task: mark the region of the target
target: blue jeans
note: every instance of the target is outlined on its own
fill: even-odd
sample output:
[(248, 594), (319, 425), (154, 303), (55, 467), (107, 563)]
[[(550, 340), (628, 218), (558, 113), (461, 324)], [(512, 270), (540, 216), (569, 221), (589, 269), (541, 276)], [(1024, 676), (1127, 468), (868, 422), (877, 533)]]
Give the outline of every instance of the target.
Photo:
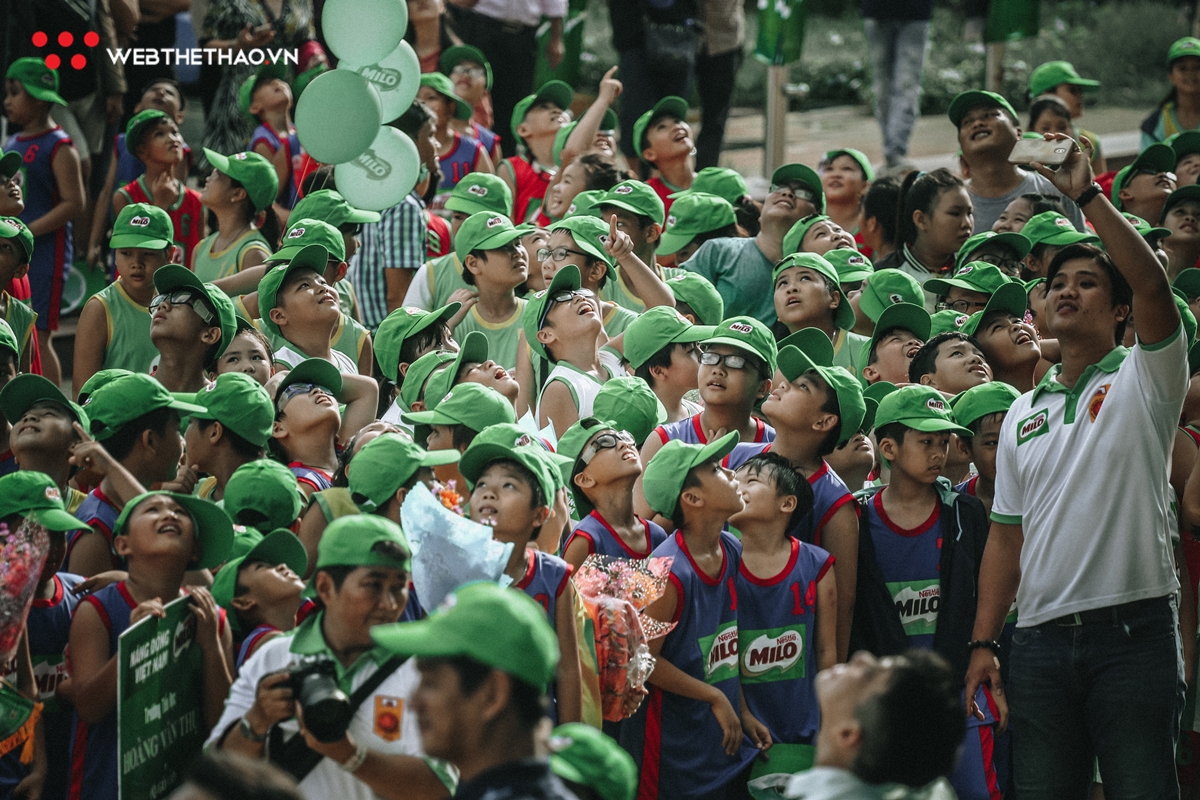
[(863, 21), (872, 67), (876, 117), (883, 133), (885, 159), (888, 166), (895, 166), (907, 156), (909, 139), (919, 113), (919, 105), (922, 77), (929, 44), (930, 21), (886, 20), (868, 18)]
[(1017, 795), (1023, 800), (1085, 800), (1092, 780), (1094, 759), (1098, 759), (1106, 800), (1179, 798), (1174, 756), (1184, 698), (1183, 668), (1174, 597), (1140, 602), (1117, 622), (1066, 627), (1051, 623), (1016, 630), (1012, 642), (1008, 692), (1013, 734), (1013, 776)]

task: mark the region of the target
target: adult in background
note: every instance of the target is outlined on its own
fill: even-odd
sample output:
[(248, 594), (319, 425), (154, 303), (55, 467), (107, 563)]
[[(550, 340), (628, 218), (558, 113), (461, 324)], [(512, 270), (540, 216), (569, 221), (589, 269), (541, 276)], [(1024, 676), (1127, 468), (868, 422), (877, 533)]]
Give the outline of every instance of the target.
[[(564, 55), (563, 20), (567, 10), (566, 0), (450, 0), (449, 9), (457, 32), (464, 42), (478, 48), (490, 64), (496, 65), (491, 93), (494, 119), (493, 130), (508, 132), (515, 104), (532, 92), (537, 56), (536, 31), (544, 16), (550, 23), (550, 35), (546, 45), (547, 62), (552, 70), (558, 66)], [(515, 138), (504, 136), (501, 143), (504, 156), (510, 157), (517, 154)]]
[(743, 3), (738, 0), (705, 0), (700, 8), (704, 29), (699, 51), (696, 56), (695, 75), (701, 110), (701, 128), (696, 140), (696, 170), (718, 166), (736, 75), (744, 56), (745, 18)]
[[(1016, 400), (1001, 429), (991, 530), (981, 566), (977, 614), (966, 681), (968, 699), (980, 683), (990, 684), (1003, 729), (1011, 712), (1015, 727), (1013, 777), (1022, 800), (1087, 797), (1097, 759), (1107, 797), (1179, 797), (1174, 758), (1185, 688), (1177, 622), (1176, 578), (1171, 548), (1168, 476), (1172, 445), (1188, 385), (1187, 342), (1165, 271), (1145, 241), (1095, 184), (1087, 157), (1066, 135), (1052, 134), (1072, 148), (1068, 158), (1056, 172), (1041, 167), (1038, 172), (1081, 208), (1106, 249), (1082, 243), (1064, 248), (1049, 265), (1045, 313), (1049, 336), (1058, 340), (1063, 358), (1034, 389)], [(1020, 612), (1010, 651), (1011, 694), (1002, 687), (996, 643), (1015, 596)], [(1130, 315), (1137, 319), (1137, 342), (1131, 349), (1120, 347)], [(1105, 481), (1095, 481), (1095, 465), (1105, 465)]]
[(911, 132), (918, 116), (922, 76), (928, 49), (933, 0), (863, 0), (861, 9), (872, 67), (876, 117), (882, 132), (886, 166), (889, 171), (907, 166), (906, 160)]

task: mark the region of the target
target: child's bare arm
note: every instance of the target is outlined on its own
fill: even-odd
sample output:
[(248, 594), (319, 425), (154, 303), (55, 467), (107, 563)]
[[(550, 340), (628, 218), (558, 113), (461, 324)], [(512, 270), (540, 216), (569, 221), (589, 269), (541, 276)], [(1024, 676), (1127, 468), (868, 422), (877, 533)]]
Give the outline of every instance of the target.
[(855, 601), (859, 524), (854, 503), (845, 503), (825, 525), (822, 538), (823, 545), (835, 559), (838, 568), (837, 589), (837, 662), (844, 662), (848, 657), (850, 632)]
[(768, 750), (773, 744), (769, 729), (753, 715), (746, 702), (743, 688), (739, 686), (740, 714), (743, 731), (757, 749), (764, 751)]
[(123, 504), (144, 493), (146, 489), (135, 476), (109, 453), (102, 444), (93, 440), (88, 432), (76, 421), (72, 426), (80, 440), (72, 446), (70, 463), (79, 468), (88, 470), (107, 479), (115, 501)]
[(560, 723), (582, 721), (582, 680), (577, 641), (577, 634), (575, 622), (574, 589), (570, 581), (556, 600), (555, 626), (561, 655), (556, 671), (557, 682), (556, 693), (558, 719)]
[(475, 172), (482, 172), (491, 174), (495, 174), (495, 167), (487, 151), (481, 146), (478, 150), (478, 154), (475, 162), (474, 169)]
[(116, 216), (125, 206), (131, 202), (121, 190), (117, 189), (112, 196), (112, 205), (114, 216)]
[(538, 406), (538, 423), (540, 428), (552, 422), (557, 437), (561, 437), (570, 426), (578, 420), (578, 409), (570, 389), (565, 383), (556, 380), (551, 382), (545, 387)]
[(60, 146), (54, 156), (52, 162), (52, 169), (60, 200), (48, 212), (29, 224), (29, 230), (35, 237), (44, 235), (63, 227), (66, 223), (76, 218), (84, 207), (85, 195), (79, 156), (74, 147)]
[(605, 249), (621, 268), (621, 273), (626, 282), (643, 301), (647, 308), (665, 305), (674, 307), (675, 299), (672, 292), (655, 272), (635, 254), (632, 239), (617, 227), (617, 218), (614, 214), (609, 217), (609, 234)]
[(305, 573), (302, 577), (307, 578), (315, 567), (319, 543), (328, 524), (323, 512), (317, 503), (313, 502), (309, 505), (307, 510), (303, 515), (298, 537), (304, 546), (308, 554), (308, 566)]
[(92, 297), (88, 300), (79, 316), (74, 341), (74, 353), (72, 375), (73, 386), (76, 393), (90, 377), (102, 368), (108, 343), (107, 314), (100, 299)]
[(838, 611), (838, 590), (835, 572), (835, 568), (832, 564), (818, 583), (815, 610), (815, 629), (817, 668), (821, 670), (834, 666), (838, 661), (837, 636), (839, 616)]
[(74, 705), (81, 719), (88, 724), (95, 724), (105, 717), (116, 705), (117, 683), (117, 658), (109, 655), (109, 633), (94, 606), (87, 602), (80, 602), (72, 621), (69, 638)]
[(371, 378), (364, 375), (342, 375), (343, 385), (342, 399), (347, 405), (339, 432), (339, 441), (346, 442), (360, 429), (374, 420), (378, 397), (378, 384)]
[(525, 338), (523, 330), (519, 330), (518, 335), (517, 360), (515, 374), (519, 389), (517, 401), (515, 408), (515, 415), (519, 419), (532, 408), (536, 398), (534, 391), (534, 379), (529, 347)]
[(600, 83), (598, 95), (596, 99), (581, 118), (567, 139), (560, 153), (561, 166), (564, 168), (580, 155), (590, 150), (602, 123), (605, 113), (623, 88), (621, 82), (614, 77), (618, 68), (614, 66), (605, 74)]
[(211, 729), (220, 721), (226, 699), (233, 681), (232, 642), (230, 627), (227, 619), (225, 625), (221, 626), (220, 611), (209, 590), (202, 588), (192, 590), (191, 599), (192, 612), (197, 622), (197, 641), (201, 647), (203, 659), (203, 685), (204, 709), (206, 725)]
[(359, 355), (357, 365), (360, 374), (370, 377), (373, 375), (374, 363), (373, 343), (371, 335), (367, 334)]
[(247, 267), (232, 275), (211, 282), (223, 291), (232, 296), (256, 289), (262, 277), (268, 271), (268, 267), (262, 263), (262, 257), (260, 251), (255, 251), (255, 255), (250, 257), (257, 257), (259, 262)]
[(585, 559), (591, 554), (588, 539), (583, 536), (577, 536), (570, 540), (563, 554), (563, 558), (576, 570), (580, 567)]

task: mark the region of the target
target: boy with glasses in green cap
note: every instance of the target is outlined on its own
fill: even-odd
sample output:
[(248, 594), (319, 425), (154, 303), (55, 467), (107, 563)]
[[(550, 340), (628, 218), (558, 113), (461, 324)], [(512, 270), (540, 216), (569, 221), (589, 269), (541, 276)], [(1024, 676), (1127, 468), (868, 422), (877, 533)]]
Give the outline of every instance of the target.
[(1016, 232), (998, 232), (989, 230), (973, 235), (962, 245), (955, 259), (956, 270), (969, 263), (982, 262), (996, 266), (1003, 274), (1012, 279), (1016, 279), (1020, 276), (1022, 268), (1022, 260), (1027, 256), (1032, 245), (1027, 236)]
[[(7, 287), (27, 274), (34, 250), (34, 238), (28, 227), (17, 217), (0, 217), (0, 287)], [(34, 348), (32, 344), (37, 316), (28, 303), (16, 300), (5, 288), (0, 290), (0, 320), (7, 322), (17, 339), (18, 371), (30, 372)]]
[(923, 290), (938, 297), (936, 311), (951, 310), (969, 315), (983, 309), (992, 295), (1001, 287), (1011, 282), (1007, 275), (997, 267), (984, 262), (971, 262), (958, 267), (951, 277), (943, 278), (931, 278), (925, 282)]
[(151, 313), (150, 338), (159, 354), (154, 375), (170, 391), (180, 393), (197, 392), (208, 385), (207, 374), (228, 346), (237, 331), (236, 316), (232, 302), (224, 292), (211, 284), (202, 282), (193, 272), (179, 265), (166, 265), (154, 273), (156, 295), (148, 307)]
[(713, 326), (693, 325), (675, 309), (668, 307), (659, 307), (647, 311), (631, 324), (624, 339), (624, 355), (635, 376), (645, 381), (666, 409), (667, 422), (677, 422), (700, 413), (703, 407), (684, 399), (685, 395), (698, 389), (699, 354), (697, 344), (712, 337), (717, 329)]
[(196, 393), (196, 398), (207, 410), (192, 415), (184, 435), (187, 465), (198, 473), (209, 476), (198, 483), (196, 495), (214, 500), (223, 499), (225, 488), (242, 465), (262, 459), (273, 429), (274, 407), (265, 389), (251, 378), (239, 373), (229, 373), (218, 377), (215, 382)]
[(81, 388), (93, 374), (102, 369), (121, 368), (140, 373), (148, 373), (159, 352), (150, 339), (151, 316), (149, 306), (155, 296), (154, 275), (157, 270), (171, 261), (174, 247), (170, 219), (166, 212), (154, 205), (136, 203), (127, 206), (117, 215), (109, 245), (115, 255), (117, 280), (88, 299), (79, 317), (74, 351), (72, 384)]
[(639, 160), (651, 167), (657, 174), (646, 182), (662, 199), (665, 211), (669, 211), (672, 203), (671, 193), (689, 190), (695, 177), (695, 146), (690, 125), (686, 122), (689, 109), (685, 99), (675, 96), (669, 96), (660, 100), (636, 120), (633, 126), (633, 145)]
[(516, 369), (521, 327), (521, 315), (527, 300), (516, 297), (515, 290), (524, 284), (528, 276), (529, 258), (520, 240), (525, 230), (514, 227), (507, 216), (486, 211), (473, 214), (461, 224), (455, 240), (455, 253), (463, 267), (462, 280), (475, 290), (474, 302), (468, 302), (466, 313), (454, 327), (455, 337), (461, 340), (474, 330), (482, 333), (488, 340), (490, 354), (497, 364), (510, 371)]
[(804, 328), (820, 329), (832, 342), (834, 350), (834, 365), (841, 366), (853, 372), (857, 369), (861, 353), (868, 343), (866, 338), (851, 332), (856, 321), (854, 312), (841, 288), (838, 276), (832, 265), (819, 255), (811, 253), (798, 253), (785, 257), (773, 270), (774, 302), (777, 319), (774, 331), (777, 338), (781, 339)]
[(514, 580), (512, 589), (522, 592), (539, 603), (554, 629), (561, 655), (550, 690), (551, 701), (549, 715), (556, 722), (578, 722), (582, 714), (581, 676), (575, 620), (575, 592), (570, 580), (572, 569), (562, 558), (527, 546), (535, 539), (550, 517), (551, 507), (561, 485), (560, 465), (531, 437), (516, 425), (495, 425), (472, 443), (462, 455), (458, 466), (470, 489), (470, 519), (491, 527), (494, 540), (514, 546), (504, 573)]
[[(897, 654), (913, 647), (932, 650), (948, 660), (955, 675), (964, 675), (971, 652), (962, 644), (970, 639), (974, 624), (976, 587), (989, 527), (982, 504), (976, 498), (954, 491), (940, 478), (947, 463), (951, 434), (972, 435), (957, 423), (944, 396), (929, 387), (906, 386), (882, 398), (876, 417), (876, 434), (881, 455), (892, 468), (889, 485), (859, 494), (858, 504), (861, 521), (857, 601), (850, 647), (880, 656)], [(995, 719), (990, 711), (991, 699), (982, 686), (973, 699), (984, 713), (969, 718), (967, 736), (959, 763), (949, 779), (960, 797), (983, 797), (997, 784), (991, 749)]]

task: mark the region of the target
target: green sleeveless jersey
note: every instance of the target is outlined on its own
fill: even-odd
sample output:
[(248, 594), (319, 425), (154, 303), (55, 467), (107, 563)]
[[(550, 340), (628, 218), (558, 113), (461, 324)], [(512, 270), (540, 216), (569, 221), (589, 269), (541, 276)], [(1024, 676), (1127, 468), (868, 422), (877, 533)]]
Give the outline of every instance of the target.
[(480, 316), (476, 307), (472, 307), (454, 331), (455, 340), (462, 341), (470, 331), (480, 331), (487, 337), (489, 344), (489, 358), (510, 372), (514, 371), (516, 366), (521, 326), (521, 316), (527, 301), (518, 297), (516, 311), (508, 320), (496, 323), (487, 322)]
[(19, 300), (13, 297), (4, 290), (0, 290), (0, 297), (5, 301), (5, 309), (4, 318), (14, 332), (22, 355), (27, 352), (32, 337), (37, 315), (32, 309), (27, 302)]
[(869, 346), (870, 338), (849, 331), (839, 330), (834, 342), (834, 351), (833, 366), (840, 366), (845, 368), (853, 375), (859, 378), (858, 369), (859, 359), (863, 350)]
[(638, 313), (619, 305), (614, 305), (605, 316), (603, 320), (603, 325), (605, 332), (610, 338), (614, 338), (624, 332), (638, 317)]
[(151, 316), (148, 307), (140, 305), (129, 296), (119, 279), (93, 296), (102, 304), (106, 315), (108, 344), (102, 369), (123, 368), (138, 373), (149, 374), (152, 364), (160, 354), (150, 340)]
[(223, 250), (215, 252), (212, 248), (219, 233), (214, 233), (202, 240), (196, 248), (193, 258), (193, 270), (201, 281), (210, 282), (236, 274), (243, 269), (246, 257), (255, 251), (260, 251), (265, 258), (270, 256), (271, 251), (268, 243), (259, 231), (252, 228)]
[(451, 253), (431, 260), (426, 265), (426, 272), (429, 288), (429, 293), (432, 300), (432, 310), (443, 306), (450, 302), (450, 295), (457, 290), (463, 288), (474, 289), (465, 283), (462, 278), (463, 267), (455, 253)]
[(339, 307), (344, 315), (356, 321), (359, 317), (357, 297), (354, 291), (351, 281), (347, 278), (344, 278), (333, 285), (339, 296)]

